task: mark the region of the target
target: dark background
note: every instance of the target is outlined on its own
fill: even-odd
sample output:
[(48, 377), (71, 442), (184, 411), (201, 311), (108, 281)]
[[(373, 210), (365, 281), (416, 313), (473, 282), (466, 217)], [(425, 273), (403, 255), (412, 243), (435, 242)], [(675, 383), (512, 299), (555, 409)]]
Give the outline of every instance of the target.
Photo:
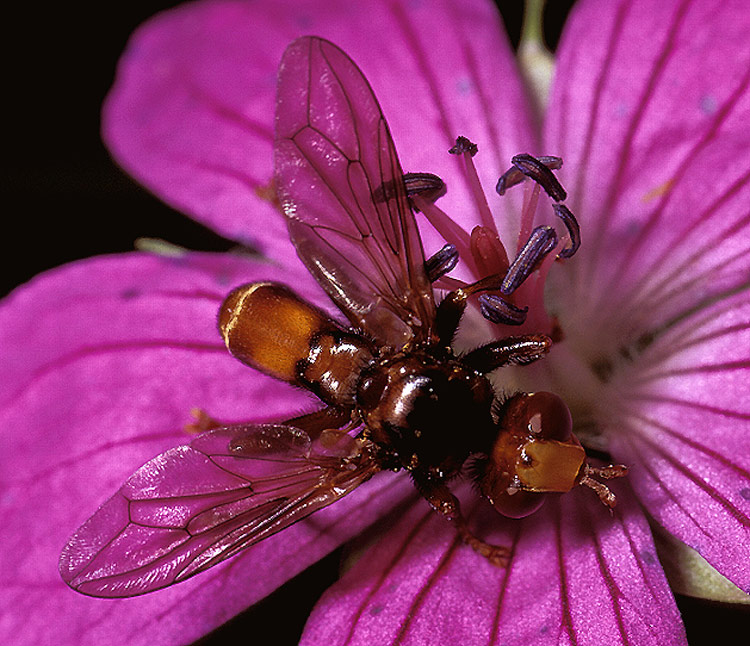
[[(6, 40), (5, 72), (6, 104), (11, 116), (6, 117), (4, 155), (6, 163), (0, 296), (40, 272), (66, 262), (99, 254), (133, 250), (134, 239), (144, 236), (161, 238), (194, 249), (223, 251), (233, 244), (167, 207), (124, 175), (109, 157), (99, 138), (99, 109), (112, 80), (116, 62), (132, 30), (151, 15), (178, 2), (50, 3), (49, 7), (30, 2), (27, 9), (12, 8), (3, 21), (14, 37)], [(252, 643), (296, 644), (312, 605), (335, 579), (340, 555), (337, 551), (216, 632), (201, 640), (199, 644)], [(741, 622), (747, 635), (748, 616), (741, 609), (685, 598), (678, 599), (692, 646), (736, 641)], [(547, 43), (554, 49), (572, 0), (549, 0), (546, 29)], [(521, 24), (520, 1), (497, 0), (515, 46), (517, 42)]]

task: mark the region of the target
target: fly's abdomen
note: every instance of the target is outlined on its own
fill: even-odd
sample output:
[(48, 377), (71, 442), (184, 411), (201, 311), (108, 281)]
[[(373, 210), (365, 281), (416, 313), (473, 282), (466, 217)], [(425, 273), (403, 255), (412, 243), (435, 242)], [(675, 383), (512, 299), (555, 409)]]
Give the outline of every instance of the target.
[(285, 286), (273, 283), (254, 283), (234, 289), (224, 301), (219, 314), (219, 329), (230, 353), (242, 362), (276, 378), (310, 389), (329, 405), (352, 406), (354, 393), (361, 369), (372, 360), (372, 351), (362, 338), (349, 332), (327, 316), (323, 311), (302, 300)]

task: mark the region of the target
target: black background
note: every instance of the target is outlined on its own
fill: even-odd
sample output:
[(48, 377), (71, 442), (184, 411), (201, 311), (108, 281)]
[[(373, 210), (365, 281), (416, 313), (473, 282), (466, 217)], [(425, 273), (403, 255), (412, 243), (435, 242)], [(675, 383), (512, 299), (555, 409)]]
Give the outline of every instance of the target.
[[(233, 244), (167, 207), (124, 175), (109, 157), (99, 138), (99, 109), (112, 80), (116, 62), (134, 28), (151, 15), (177, 2), (109, 2), (105, 3), (57, 3), (44, 6), (29, 2), (26, 9), (16, 7), (5, 14), (6, 29), (13, 35), (4, 41), (8, 49), (5, 59), (6, 120), (4, 153), (6, 168), (0, 285), (0, 296), (40, 272), (66, 262), (99, 254), (133, 250), (134, 239), (144, 236), (162, 238), (189, 248), (222, 251)], [(310, 610), (322, 592), (335, 581), (340, 555), (337, 551), (231, 622), (197, 643), (207, 645), (231, 643), (296, 644)], [(741, 622), (747, 635), (747, 616), (741, 609), (681, 597), (679, 602), (692, 646), (735, 640)], [(547, 42), (553, 49), (572, 0), (549, 0), (546, 29)], [(521, 21), (520, 2), (499, 2), (513, 43), (517, 44)]]

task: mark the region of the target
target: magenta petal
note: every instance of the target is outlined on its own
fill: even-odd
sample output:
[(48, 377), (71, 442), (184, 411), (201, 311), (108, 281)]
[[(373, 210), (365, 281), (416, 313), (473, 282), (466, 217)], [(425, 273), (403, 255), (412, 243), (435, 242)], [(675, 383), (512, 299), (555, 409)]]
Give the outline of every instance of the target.
[(622, 380), (631, 385), (622, 393), (629, 403), (629, 414), (624, 417), (624, 426), (612, 434), (612, 449), (618, 459), (633, 465), (631, 480), (639, 498), (653, 517), (674, 535), (695, 549), (712, 565), (743, 590), (750, 593), (750, 461), (750, 404), (747, 395), (750, 378), (750, 295), (745, 292), (698, 311), (654, 342), (634, 369), (635, 374)]
[(31, 387), (30, 381), (87, 355), (150, 347), (155, 350), (183, 349), (212, 354), (231, 364), (216, 327), (216, 315), (223, 298), (237, 285), (259, 279), (276, 280), (290, 284), (305, 298), (322, 303), (326, 297), (303, 268), (296, 271), (281, 269), (229, 255), (189, 254), (176, 258), (132, 254), (97, 258), (73, 264), (48, 272), (19, 288), (3, 301), (0, 311), (0, 346), (2, 350), (4, 387), (0, 396), (0, 402), (19, 397), (21, 389)]
[(307, 624), (302, 645), (333, 644), (337, 646), (404, 644), (509, 644), (528, 645), (569, 643), (584, 644), (685, 644), (685, 636), (674, 601), (656, 557), (647, 523), (625, 487), (618, 488), (618, 509), (612, 518), (589, 491), (577, 491), (550, 502), (531, 518), (520, 522), (501, 519), (482, 502), (473, 512), (474, 520), (493, 541), (510, 546), (513, 551), (508, 569), (495, 568), (457, 540), (454, 530), (424, 505), (416, 505), (400, 523), (322, 598)]
[(581, 225), (583, 244), (575, 262), (562, 270), (564, 299), (560, 299), (560, 321), (581, 358), (593, 365), (605, 357), (614, 374), (603, 378), (605, 391), (616, 401), (600, 419), (610, 430), (610, 446), (616, 458), (631, 465), (633, 487), (648, 510), (669, 531), (698, 550), (716, 568), (745, 590), (750, 590), (747, 563), (750, 558), (750, 448), (747, 431), (750, 414), (747, 397), (750, 314), (747, 295), (750, 266), (750, 130), (746, 127), (750, 110), (750, 14), (743, 2), (624, 0), (603, 11), (601, 3), (582, 1), (572, 14), (559, 51), (558, 77), (552, 95), (545, 138), (565, 157), (564, 178)]
[[(449, 182), (448, 194), (441, 203), (447, 212), (468, 226), (477, 221), (460, 168), (461, 161), (447, 152), (458, 135), (465, 135), (480, 144), (478, 161), (486, 187), (492, 186), (515, 152), (537, 149), (525, 97), (495, 6), (481, 0), (462, 3), (460, 9), (448, 1), (424, 3), (332, 0), (328, 2), (288, 0), (274, 3), (196, 2), (159, 15), (136, 32), (120, 64), (117, 79), (104, 111), (104, 135), (115, 157), (136, 178), (175, 207), (207, 223), (229, 238), (261, 242), (264, 250), (279, 257), (291, 251), (281, 218), (271, 204), (259, 197), (272, 178), (272, 144), (276, 69), (284, 48), (297, 36), (312, 34), (329, 39), (346, 51), (365, 72), (383, 107), (405, 170), (436, 172)], [(439, 242), (430, 240), (426, 248), (432, 252)]]
[(186, 584), (136, 600), (108, 601), (87, 598), (66, 588), (56, 569), (61, 549), (71, 534), (140, 465), (163, 450), (190, 440), (183, 429), (195, 405), (226, 421), (279, 416), (312, 406), (311, 398), (243, 366), (228, 355), (214, 327), (217, 307), (224, 293), (238, 283), (262, 277), (310, 285), (289, 273), (229, 256), (191, 255), (176, 260), (134, 254), (81, 262), (45, 274), (14, 292), (0, 307), (0, 349), (6, 374), (6, 396), (0, 407), (3, 449), (0, 453), (0, 510), (4, 519), (0, 535), (0, 566), (4, 574), (1, 598), (0, 642), (19, 644), (181, 644), (199, 637), (269, 592), (364, 527), (411, 488), (389, 478), (380, 479), (334, 507)]
[[(262, 251), (292, 254), (282, 216), (270, 201), (260, 198), (264, 187), (268, 192), (272, 174), (273, 119), (277, 54), (272, 53), (274, 41), (280, 55), (283, 44), (266, 17), (251, 3), (229, 2), (187, 4), (156, 16), (135, 32), (120, 62), (115, 83), (104, 107), (102, 122), (103, 136), (116, 160), (140, 182), (177, 209), (207, 223), (223, 235), (252, 245), (262, 241)], [(268, 39), (257, 38), (262, 32)]]
[(747, 37), (750, 26), (750, 14), (742, 1), (717, 4), (710, 0), (662, 2), (650, 0), (631, 0), (608, 3), (606, 12), (599, 2), (581, 1), (572, 14), (560, 46), (556, 82), (551, 96), (545, 140), (566, 161), (561, 174), (582, 228), (583, 244), (579, 256), (577, 296), (584, 290), (594, 310), (606, 299), (612, 311), (631, 310), (636, 306), (668, 316), (685, 307), (690, 295), (712, 287), (707, 278), (716, 274), (739, 281), (747, 268), (747, 246), (750, 144), (747, 120), (750, 107), (750, 48)]

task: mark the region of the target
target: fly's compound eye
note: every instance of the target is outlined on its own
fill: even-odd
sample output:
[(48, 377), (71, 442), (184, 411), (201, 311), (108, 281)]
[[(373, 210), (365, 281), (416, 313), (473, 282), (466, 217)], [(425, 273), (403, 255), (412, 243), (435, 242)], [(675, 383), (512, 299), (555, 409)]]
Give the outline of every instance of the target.
[(567, 492), (577, 484), (580, 471), (585, 461), (585, 451), (572, 433), (572, 418), (566, 404), (556, 395), (546, 392), (517, 394), (507, 402), (499, 424), (498, 435), (479, 478), (480, 489), (501, 514), (516, 518), (526, 516), (537, 510), (544, 502), (545, 494)]
[(512, 427), (522, 433), (524, 429), (529, 432), (529, 437), (541, 440), (555, 440), (561, 442), (567, 441), (572, 435), (572, 419), (568, 407), (560, 397), (552, 393), (546, 392), (538, 392), (521, 395), (517, 395), (510, 404), (505, 415), (504, 424)]

